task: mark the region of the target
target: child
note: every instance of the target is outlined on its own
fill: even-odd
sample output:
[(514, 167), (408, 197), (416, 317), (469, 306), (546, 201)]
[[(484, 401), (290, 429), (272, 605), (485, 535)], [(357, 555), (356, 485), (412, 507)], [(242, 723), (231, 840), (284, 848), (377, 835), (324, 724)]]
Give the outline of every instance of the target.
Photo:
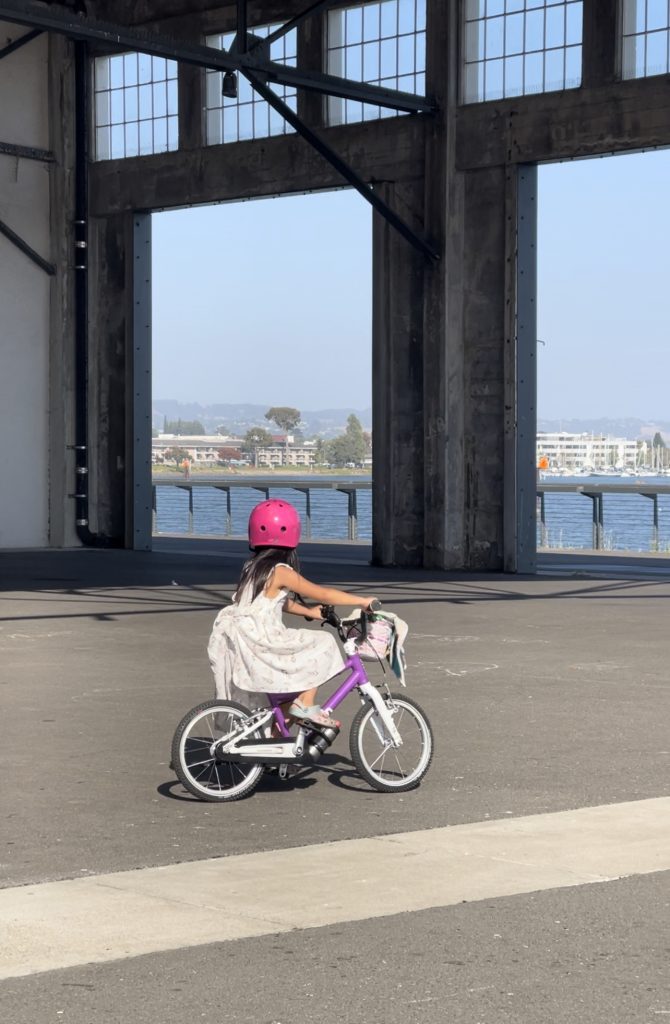
[(282, 612), (287, 611), (317, 620), (323, 619), (319, 608), (308, 608), (293, 599), (293, 594), (325, 604), (369, 607), (374, 597), (363, 598), (333, 588), (317, 586), (300, 575), (296, 550), (300, 536), (300, 518), (295, 508), (285, 501), (274, 499), (261, 502), (251, 512), (248, 529), (249, 544), (253, 554), (243, 567), (233, 604), (221, 610), (216, 618), (208, 646), (208, 654), (215, 677), (217, 699), (239, 699), (247, 705), (262, 706), (264, 693), (285, 694), (288, 704), (286, 711), (293, 719), (333, 726), (336, 721), (314, 703), (318, 686), (343, 669), (344, 661), (333, 634), (304, 629), (288, 629), (283, 625)]

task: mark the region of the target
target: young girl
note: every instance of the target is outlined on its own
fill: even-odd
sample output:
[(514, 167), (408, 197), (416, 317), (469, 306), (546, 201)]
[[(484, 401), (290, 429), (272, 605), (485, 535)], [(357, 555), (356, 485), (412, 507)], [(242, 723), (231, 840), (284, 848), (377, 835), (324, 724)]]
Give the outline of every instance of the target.
[(248, 525), (249, 544), (253, 554), (243, 567), (233, 604), (221, 610), (216, 618), (208, 646), (208, 654), (215, 678), (217, 699), (238, 699), (246, 705), (263, 706), (263, 693), (286, 695), (285, 711), (294, 719), (310, 721), (322, 725), (334, 725), (335, 721), (314, 702), (318, 686), (343, 669), (344, 661), (333, 634), (305, 629), (287, 629), (282, 620), (283, 610), (318, 620), (323, 619), (319, 608), (308, 608), (293, 599), (295, 595), (325, 604), (368, 607), (375, 598), (356, 596), (333, 588), (317, 586), (300, 575), (296, 550), (300, 537), (300, 518), (295, 508), (287, 502), (274, 499), (261, 502), (252, 511)]

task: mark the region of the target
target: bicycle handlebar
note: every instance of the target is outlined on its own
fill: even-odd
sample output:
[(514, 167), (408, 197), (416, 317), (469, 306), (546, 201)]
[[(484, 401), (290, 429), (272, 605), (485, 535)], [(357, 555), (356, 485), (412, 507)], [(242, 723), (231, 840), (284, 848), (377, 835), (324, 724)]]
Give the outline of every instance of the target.
[[(322, 625), (327, 624), (336, 629), (339, 633), (342, 639), (346, 639), (343, 633), (342, 621), (332, 605), (320, 605), (323, 620)], [(359, 620), (361, 632), (364, 639), (367, 635), (367, 624), (371, 619), (373, 613), (380, 610), (382, 606), (381, 600), (375, 599), (366, 610), (362, 608)]]

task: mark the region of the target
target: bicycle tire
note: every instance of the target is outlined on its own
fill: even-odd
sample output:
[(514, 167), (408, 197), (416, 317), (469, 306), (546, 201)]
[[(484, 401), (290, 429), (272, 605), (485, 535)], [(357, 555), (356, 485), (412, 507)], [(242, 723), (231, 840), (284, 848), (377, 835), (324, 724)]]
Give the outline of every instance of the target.
[[(203, 801), (220, 803), (238, 800), (251, 795), (259, 783), (264, 772), (264, 766), (256, 763), (227, 762), (212, 755), (208, 750), (219, 734), (223, 735), (242, 724), (251, 713), (249, 709), (234, 701), (209, 700), (193, 708), (182, 718), (174, 734), (171, 750), (173, 769), (182, 785), (194, 796)], [(260, 732), (253, 736), (260, 739)], [(204, 735), (196, 734), (204, 729)]]
[[(403, 746), (399, 748), (392, 747), (388, 736), (383, 743), (375, 731), (372, 722), (376, 717), (376, 724), (383, 733), (384, 728), (375, 706), (369, 703), (360, 708), (353, 720), (350, 731), (350, 754), (358, 772), (376, 791), (388, 793), (404, 792), (415, 788), (420, 784), (431, 764), (434, 748), (432, 729), (425, 713), (418, 703), (404, 695), (395, 693), (384, 697), (385, 702), (393, 714), (396, 727), (403, 737)], [(406, 770), (402, 767), (401, 759), (410, 761), (410, 767)], [(406, 718), (411, 719), (414, 724), (409, 728), (409, 721), (402, 721)], [(418, 737), (414, 734), (418, 728)]]

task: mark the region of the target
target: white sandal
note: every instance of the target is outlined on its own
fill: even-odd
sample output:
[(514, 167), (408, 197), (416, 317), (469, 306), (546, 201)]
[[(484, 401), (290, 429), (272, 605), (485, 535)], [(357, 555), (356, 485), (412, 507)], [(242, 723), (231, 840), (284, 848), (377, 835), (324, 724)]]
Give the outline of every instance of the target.
[(314, 705), (307, 707), (296, 702), (290, 705), (288, 713), (292, 718), (301, 721), (311, 722), (313, 724), (325, 727), (339, 728), (340, 723), (333, 718), (318, 705)]

